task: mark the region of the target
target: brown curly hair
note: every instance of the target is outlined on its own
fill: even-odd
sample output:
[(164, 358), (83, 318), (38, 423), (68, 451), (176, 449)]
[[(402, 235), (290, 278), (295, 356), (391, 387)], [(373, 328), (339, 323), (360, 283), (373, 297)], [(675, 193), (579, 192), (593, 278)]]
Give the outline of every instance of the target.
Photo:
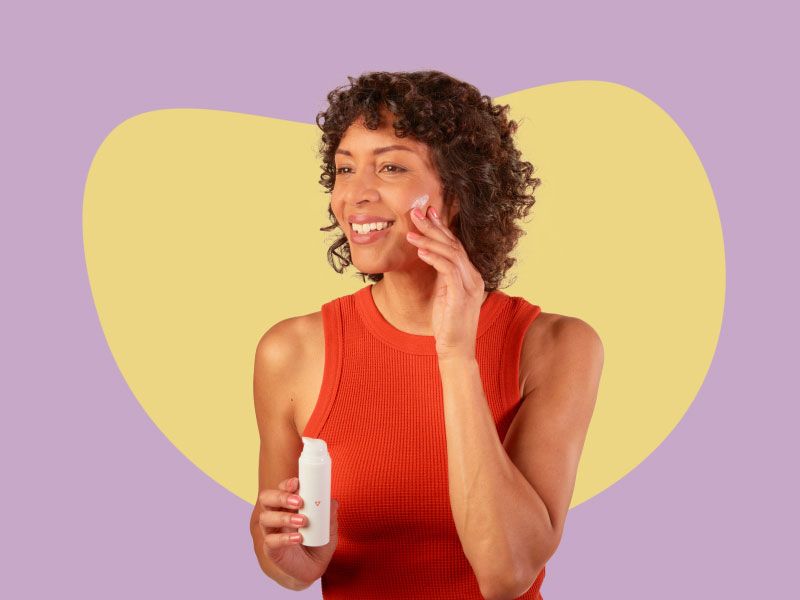
[[(428, 145), (431, 159), (442, 181), (445, 206), (451, 207), (454, 197), (459, 197), (459, 210), (449, 226), (463, 245), (469, 258), (483, 277), (486, 292), (496, 290), (516, 259), (509, 256), (524, 232), (515, 221), (526, 216), (536, 201), (532, 193), (542, 181), (532, 177), (533, 165), (522, 160), (512, 138), (518, 127), (517, 122), (507, 118), (508, 105), (495, 105), (474, 86), (438, 71), (368, 72), (356, 78), (348, 76), (349, 84), (335, 88), (326, 96), (330, 107), (316, 115), (316, 123), (323, 133), (319, 147), (323, 172), (319, 181), (330, 194), (336, 181), (335, 152), (348, 127), (360, 116), (364, 117), (365, 125), (373, 130), (382, 126), (380, 111), (387, 108), (394, 116), (393, 127), (398, 137), (409, 136)], [(339, 274), (351, 263), (350, 246), (343, 233), (328, 249), (328, 261)], [(340, 227), (329, 202), (328, 211), (332, 224), (319, 230), (330, 231)], [(357, 273), (377, 283), (384, 275)]]

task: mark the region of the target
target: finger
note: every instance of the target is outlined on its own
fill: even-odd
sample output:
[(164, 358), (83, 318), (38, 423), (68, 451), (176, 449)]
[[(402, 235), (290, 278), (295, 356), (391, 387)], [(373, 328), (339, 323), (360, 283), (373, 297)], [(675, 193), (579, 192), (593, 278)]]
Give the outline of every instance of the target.
[(472, 293), (478, 293), (482, 294), (485, 290), (485, 283), (481, 274), (470, 261), (467, 253), (458, 237), (444, 223), (434, 206), (430, 206), (428, 213), (431, 218), (431, 222), (435, 224), (451, 241), (452, 246), (456, 249), (456, 256), (452, 259), (459, 266), (466, 289)]
[(433, 220), (427, 216), (430, 206), (427, 206), (422, 209), (413, 209), (410, 213), (412, 221), (419, 231), (424, 235), (443, 242), (450, 242), (452, 239), (444, 232), (442, 228), (435, 224)]
[[(266, 489), (259, 493), (259, 501), (264, 509), (270, 509), (278, 507), (293, 510), (300, 508), (303, 504), (302, 498), (297, 494), (287, 490), (277, 489)], [(298, 503), (294, 504), (289, 501), (293, 498), (297, 498)]]
[(259, 514), (259, 523), (265, 533), (270, 533), (270, 530), (277, 530), (281, 528), (296, 529), (307, 525), (307, 516), (297, 513), (278, 510), (265, 510)]
[(429, 212), (429, 213), (434, 224), (438, 226), (450, 239), (454, 240), (458, 240), (457, 236), (443, 223), (435, 207), (431, 206)]
[(427, 250), (434, 251), (446, 257), (450, 260), (456, 262), (460, 248), (456, 247), (453, 241), (449, 240), (443, 241), (437, 240), (425, 235), (407, 232), (407, 240), (418, 248), (422, 248)]
[[(415, 213), (421, 209), (415, 209), (411, 211), (412, 219), (421, 233), (416, 235), (422, 235), (424, 240), (432, 240), (440, 244), (437, 251), (449, 255), (452, 261), (456, 257), (446, 252), (447, 248), (451, 248), (456, 251), (462, 250), (462, 246), (458, 238), (446, 229), (438, 218), (434, 219), (435, 210), (432, 206), (425, 207), (427, 212), (421, 212), (422, 217)], [(411, 234), (417, 233), (412, 231)]]
[(286, 491), (290, 492), (294, 492), (297, 488), (299, 482), (297, 477), (291, 477), (286, 479), (279, 484), (279, 488)]
[[(412, 237), (410, 232), (407, 236), (408, 241), (417, 247), (443, 256), (458, 268), (458, 272), (461, 278), (463, 288), (471, 293), (476, 292), (475, 287), (478, 278), (483, 279), (469, 260), (463, 248), (458, 240), (449, 240), (446, 242), (442, 242), (434, 240), (429, 237), (422, 236), (416, 238)], [(420, 253), (420, 259), (425, 257)]]
[(463, 282), (460, 270), (456, 264), (444, 256), (434, 251), (430, 251), (420, 247), (418, 254), (422, 260), (434, 267), (443, 277), (447, 288), (462, 293), (466, 292)]
[[(439, 252), (458, 265), (466, 289), (473, 293), (478, 276), (482, 279), (470, 261), (459, 239), (445, 227), (433, 206), (426, 206), (421, 218), (415, 213), (416, 209), (411, 211), (412, 219), (418, 226), (424, 238), (418, 241), (427, 241), (432, 239), (440, 242), (444, 245), (431, 247), (420, 244), (407, 237), (414, 245)], [(427, 218), (428, 213), (432, 218)], [(447, 249), (452, 248), (452, 252)]]
[(302, 543), (302, 533), (297, 532), (286, 533), (272, 533), (265, 536), (264, 543), (265, 550), (272, 550), (289, 545), (296, 545)]

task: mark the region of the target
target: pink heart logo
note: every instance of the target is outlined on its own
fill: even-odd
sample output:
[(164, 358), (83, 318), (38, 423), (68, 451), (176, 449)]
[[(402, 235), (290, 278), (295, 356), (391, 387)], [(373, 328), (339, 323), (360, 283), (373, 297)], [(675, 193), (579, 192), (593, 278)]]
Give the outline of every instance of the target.
[(319, 506), (320, 502), (318, 499), (316, 502), (315, 500), (315, 505), (318, 506)]

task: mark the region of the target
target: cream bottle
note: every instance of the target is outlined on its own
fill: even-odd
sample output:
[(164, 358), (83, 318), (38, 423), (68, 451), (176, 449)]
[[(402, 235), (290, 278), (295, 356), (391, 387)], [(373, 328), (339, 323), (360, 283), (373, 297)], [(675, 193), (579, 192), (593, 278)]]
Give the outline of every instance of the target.
[(316, 438), (302, 437), (303, 449), (299, 458), (299, 488), (297, 494), (303, 499), (303, 504), (298, 510), (298, 514), (306, 515), (308, 522), (306, 526), (298, 528), (303, 537), (302, 544), (306, 546), (322, 546), (329, 543), (330, 525), (331, 460), (325, 440)]

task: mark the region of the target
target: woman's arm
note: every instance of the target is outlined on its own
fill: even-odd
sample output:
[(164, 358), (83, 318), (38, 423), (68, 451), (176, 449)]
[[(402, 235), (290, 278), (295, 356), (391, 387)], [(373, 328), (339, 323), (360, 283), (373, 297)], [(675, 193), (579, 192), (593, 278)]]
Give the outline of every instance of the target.
[[(291, 320), (284, 320), (274, 325), (260, 339), (255, 352), (253, 384), (255, 414), (260, 438), (258, 481), (258, 491), (277, 488), (281, 480), (298, 474), (297, 458), (302, 450), (302, 443), (294, 429), (289, 389), (286, 389), (287, 374), (301, 358), (299, 354), (300, 339), (294, 335)], [(265, 535), (258, 519), (264, 509), (257, 498), (250, 519), (250, 530), (257, 559), (263, 573), (283, 587), (297, 592), (307, 588), (312, 584), (299, 581), (284, 571), (266, 555), (264, 549)]]
[[(594, 406), (603, 358), (602, 344), (592, 328), (578, 319), (567, 319), (570, 326), (559, 328), (558, 340), (552, 342), (553, 347), (544, 381), (527, 395), (506, 436), (508, 452), (500, 440), (484, 393), (477, 360), (473, 358), (439, 358), (439, 366), (443, 387), (447, 442), (450, 500), (455, 523), (465, 553), (476, 574), (484, 598), (516, 598), (527, 590), (558, 546), (573, 489), (579, 456)], [(538, 489), (547, 491), (547, 503)]]

